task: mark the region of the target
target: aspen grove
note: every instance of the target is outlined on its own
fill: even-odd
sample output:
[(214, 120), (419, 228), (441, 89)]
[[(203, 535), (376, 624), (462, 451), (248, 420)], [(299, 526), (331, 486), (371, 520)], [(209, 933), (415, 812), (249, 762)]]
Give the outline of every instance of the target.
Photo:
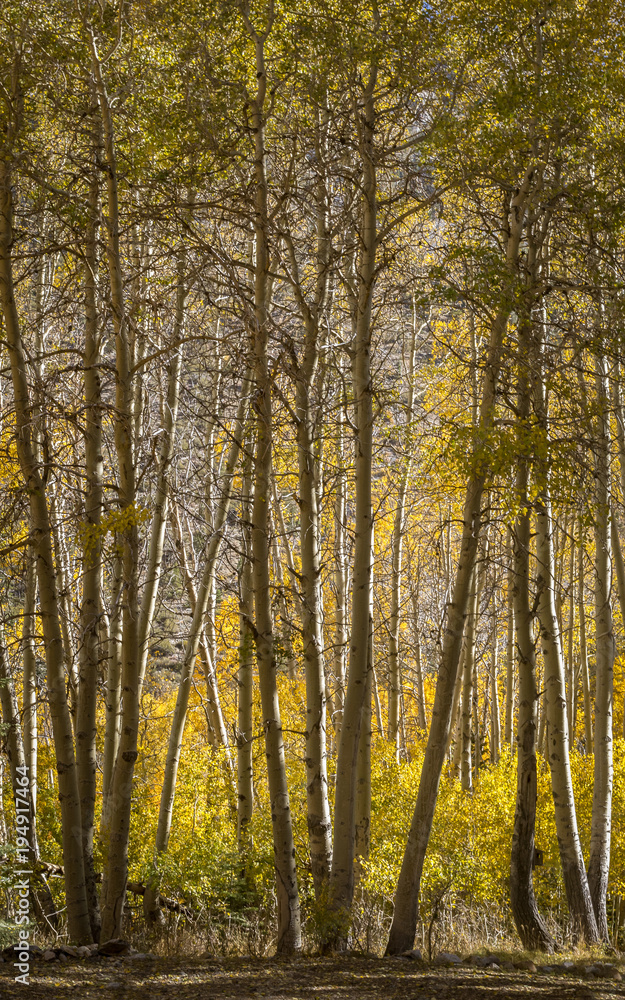
[(2, 936), (11, 923), (18, 857), (29, 857), (31, 920), (77, 944), (187, 935), (215, 952), (362, 950), (393, 955), (470, 935), (549, 953), (564, 942), (618, 946), (625, 934), (625, 401), (625, 230), (624, 17), (617, 1), (335, 0), (75, 0), (7, 0), (0, 8), (0, 824)]

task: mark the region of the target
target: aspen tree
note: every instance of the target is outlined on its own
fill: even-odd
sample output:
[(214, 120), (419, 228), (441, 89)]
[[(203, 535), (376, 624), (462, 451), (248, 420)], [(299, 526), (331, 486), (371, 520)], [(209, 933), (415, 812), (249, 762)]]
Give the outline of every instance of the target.
[(257, 88), (255, 93), (248, 95), (254, 142), (254, 228), (255, 240), (254, 301), (251, 338), (254, 361), (255, 417), (254, 487), (252, 517), (253, 582), (256, 647), (272, 821), (278, 914), (277, 952), (284, 955), (301, 949), (300, 909), (289, 796), (286, 775), (283, 734), (278, 696), (271, 610), (269, 514), (272, 458), (272, 387), (268, 364), (269, 311), (268, 187), (265, 166), (265, 139), (267, 80), (265, 45), (274, 24), (274, 8), (270, 3), (265, 31), (260, 32), (252, 25), (248, 7), (242, 2), (240, 9), (255, 55)]
[(610, 528), (611, 492), (609, 405), (610, 401), (606, 362), (601, 342), (595, 355), (595, 386), (598, 408), (598, 417), (595, 444), (596, 501), (595, 506), (595, 630), (596, 676), (594, 746), (594, 775), (590, 854), (588, 870), (588, 882), (599, 933), (603, 941), (610, 941), (606, 910), (606, 900), (610, 860), (613, 776), (613, 743), (612, 724), (613, 678), (615, 647), (611, 602), (611, 533)]
[(311, 296), (304, 295), (295, 245), (288, 227), (284, 225), (284, 238), (287, 246), (289, 277), (304, 325), (304, 341), (301, 359), (293, 358), (295, 378), (295, 417), (297, 437), (301, 571), (300, 579), (302, 632), (306, 688), (306, 748), (308, 829), (312, 872), (316, 894), (320, 895), (328, 880), (332, 853), (332, 834), (328, 793), (326, 735), (327, 720), (320, 547), (319, 501), (321, 464), (316, 452), (320, 437), (315, 434), (315, 418), (312, 395), (320, 367), (321, 328), (328, 295), (329, 266), (332, 249), (328, 216), (328, 193), (323, 167), (326, 157), (328, 114), (323, 107), (316, 117), (314, 138), (318, 173), (313, 183), (313, 207), (315, 228), (314, 285)]
[(85, 237), (84, 288), (85, 330), (84, 365), (85, 425), (85, 493), (83, 537), (83, 587), (81, 611), (81, 644), (78, 669), (79, 675), (76, 721), (77, 766), (81, 801), (81, 815), (85, 876), (91, 928), (94, 940), (98, 940), (100, 932), (100, 913), (94, 859), (94, 824), (96, 793), (96, 704), (99, 664), (99, 633), (102, 575), (102, 537), (100, 528), (103, 496), (102, 399), (99, 367), (100, 363), (97, 299), (97, 282), (98, 268), (97, 243), (99, 219), (100, 185), (95, 161), (101, 150), (100, 129), (94, 124), (87, 225)]
[[(106, 246), (116, 352), (116, 387), (115, 446), (119, 472), (119, 503), (125, 523), (121, 532), (123, 577), (122, 598), (121, 686), (122, 692), (122, 723), (118, 748), (109, 787), (109, 807), (104, 835), (104, 870), (101, 909), (102, 917), (101, 936), (104, 941), (120, 936), (128, 871), (128, 845), (134, 768), (138, 753), (139, 700), (140, 690), (138, 562), (139, 538), (136, 506), (136, 474), (133, 450), (133, 389), (128, 318), (124, 298), (120, 245), (120, 219), (116, 143), (111, 107), (93, 27), (84, 20), (83, 24), (90, 49), (92, 75), (102, 118), (105, 160), (107, 165)], [(121, 43), (121, 20), (117, 44)]]
[[(555, 575), (553, 549), (553, 523), (548, 468), (544, 459), (536, 465), (541, 491), (535, 502), (536, 521), (537, 591), (537, 604), (544, 669), (546, 719), (548, 723), (548, 756), (551, 773), (556, 825), (565, 888), (574, 932), (582, 935), (587, 944), (596, 943), (599, 939), (579, 837), (571, 775), (569, 753), (569, 737), (564, 664), (555, 598)], [(548, 412), (544, 384), (544, 371), (540, 370), (535, 377), (535, 408), (539, 427), (547, 444), (549, 431)], [(542, 365), (542, 343), (539, 343), (538, 356)]]
[[(348, 913), (352, 903), (354, 880), (356, 769), (362, 711), (365, 696), (368, 659), (369, 613), (372, 570), (371, 564), (372, 512), (371, 501), (373, 413), (371, 375), (371, 311), (376, 269), (377, 228), (376, 219), (377, 188), (375, 158), (375, 134), (376, 112), (374, 96), (378, 69), (373, 64), (369, 69), (356, 112), (361, 174), (359, 253), (356, 269), (356, 284), (352, 291), (352, 298), (355, 302), (355, 335), (352, 358), (355, 440), (355, 535), (353, 571), (351, 631), (348, 675), (336, 769), (334, 844), (331, 877), (331, 895), (333, 910), (341, 917)], [(345, 945), (342, 937), (336, 944)]]
[[(536, 733), (539, 696), (536, 679), (536, 662), (532, 612), (530, 602), (530, 551), (531, 529), (529, 492), (530, 454), (529, 436), (531, 413), (531, 384), (535, 374), (536, 362), (531, 327), (531, 303), (524, 310), (519, 322), (518, 336), (517, 389), (517, 415), (519, 444), (516, 469), (515, 496), (518, 512), (515, 526), (511, 534), (513, 560), (509, 573), (518, 665), (517, 790), (511, 855), (510, 892), (512, 912), (523, 947), (534, 950), (553, 951), (553, 941), (539, 912), (535, 897), (532, 879), (537, 795)], [(531, 238), (529, 245), (528, 281), (536, 282), (536, 240)]]

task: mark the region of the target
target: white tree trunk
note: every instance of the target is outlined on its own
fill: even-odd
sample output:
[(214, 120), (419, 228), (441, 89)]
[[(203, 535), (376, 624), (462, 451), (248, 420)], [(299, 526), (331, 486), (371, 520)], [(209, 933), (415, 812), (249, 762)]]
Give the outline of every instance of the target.
[(612, 574), (610, 516), (611, 506), (610, 432), (609, 423), (609, 392), (605, 358), (601, 354), (595, 357), (596, 373), (596, 391), (599, 415), (595, 443), (596, 500), (595, 507), (595, 640), (596, 670), (593, 801), (588, 882), (600, 936), (609, 943), (609, 933), (606, 909), (606, 900), (610, 861), (613, 773), (613, 739), (612, 724), (613, 676), (615, 645), (611, 603)]

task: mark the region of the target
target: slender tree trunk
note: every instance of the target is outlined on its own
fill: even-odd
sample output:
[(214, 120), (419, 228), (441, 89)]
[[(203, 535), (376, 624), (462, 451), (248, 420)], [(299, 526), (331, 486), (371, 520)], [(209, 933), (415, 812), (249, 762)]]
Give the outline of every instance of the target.
[(30, 790), (33, 806), (33, 822), (36, 823), (37, 800), (38, 723), (37, 705), (38, 697), (35, 620), (37, 587), (36, 555), (30, 544), (26, 551), (24, 614), (22, 628), (24, 742), (25, 760), (29, 770)]
[[(214, 664), (214, 660), (207, 637), (203, 628), (199, 638), (199, 653), (205, 679), (208, 708), (208, 719), (216, 746), (224, 747), (226, 754), (226, 766), (229, 780), (232, 778), (232, 766), (227, 729), (222, 710)], [(173, 505), (171, 520), (175, 541), (192, 615), (196, 615), (197, 593), (184, 540), (177, 506)], [(213, 590), (214, 576), (213, 571), (209, 591)]]
[(91, 52), (91, 66), (103, 124), (104, 156), (107, 165), (106, 246), (116, 350), (115, 447), (119, 473), (119, 506), (127, 522), (121, 534), (123, 574), (122, 605), (122, 723), (118, 749), (109, 788), (109, 807), (104, 835), (104, 864), (101, 939), (106, 942), (121, 935), (128, 868), (128, 846), (134, 769), (138, 753), (140, 669), (138, 621), (139, 615), (138, 574), (139, 536), (136, 506), (136, 490), (133, 439), (134, 434), (133, 389), (129, 326), (124, 300), (121, 259), (117, 163), (112, 115), (94, 35), (90, 26), (86, 25)]
[(371, 837), (371, 766), (373, 679), (374, 674), (373, 617), (370, 617), (370, 663), (365, 684), (365, 692), (357, 761), (357, 782), (355, 812), (355, 845), (356, 875), (359, 876), (361, 870), (360, 859), (369, 860)]
[(414, 378), (417, 342), (417, 329), (416, 306), (413, 301), (413, 320), (409, 350), (408, 369), (408, 396), (406, 408), (406, 427), (404, 435), (405, 454), (403, 458), (404, 467), (402, 472), (393, 529), (392, 544), (391, 594), (389, 649), (389, 697), (388, 708), (389, 730), (388, 737), (390, 741), (395, 743), (397, 760), (399, 760), (400, 703), (401, 687), (401, 677), (399, 651), (400, 645), (400, 618), (402, 594), (403, 540), (405, 528), (405, 511), (406, 497), (412, 465), (414, 402)]
[(490, 739), (490, 755), (492, 763), (496, 764), (499, 760), (501, 753), (501, 727), (498, 682), (498, 670), (499, 644), (496, 632), (496, 621), (495, 624), (495, 631), (490, 678), (491, 690), (491, 716)]
[(584, 554), (583, 529), (580, 524), (578, 597), (579, 627), (580, 671), (581, 670), (584, 706), (585, 742), (585, 753), (590, 753), (593, 746), (593, 735), (592, 708), (587, 650), (585, 604), (584, 567)]
[[(537, 604), (544, 666), (544, 678), (548, 732), (548, 751), (555, 811), (556, 827), (565, 887), (574, 933), (582, 934), (587, 944), (597, 943), (599, 936), (591, 900), (578, 831), (569, 757), (569, 738), (564, 663), (555, 600), (555, 581), (553, 551), (553, 525), (547, 468), (544, 461), (538, 464), (538, 476), (543, 488), (536, 501)], [(548, 419), (543, 383), (539, 377), (535, 383), (537, 416), (544, 435), (548, 435)]]
[(334, 587), (335, 609), (334, 636), (334, 652), (335, 708), (334, 723), (336, 738), (340, 738), (345, 693), (347, 634), (347, 563), (346, 540), (346, 474), (344, 454), (344, 418), (342, 404), (337, 411), (337, 479), (334, 512)]
[(102, 786), (103, 805), (102, 809), (101, 836), (107, 827), (110, 805), (110, 785), (119, 744), (121, 713), (121, 659), (122, 625), (121, 595), (123, 583), (123, 567), (117, 539), (113, 561), (107, 667), (105, 686), (105, 727)]
[(242, 530), (242, 557), (239, 584), (239, 665), (237, 674), (238, 696), (237, 740), (237, 839), (239, 850), (245, 853), (251, 846), (250, 824), (253, 810), (253, 712), (254, 617), (252, 579), (251, 525), (252, 521), (252, 468), (251, 457), (246, 454), (243, 465), (241, 526)]
[[(464, 623), (475, 562), (481, 521), (481, 504), (486, 476), (479, 464), (469, 479), (463, 513), (463, 529), (456, 577), (448, 610), (431, 723), (415, 809), (396, 891), (394, 914), (386, 954), (398, 954), (413, 947), (417, 924), (419, 891), (422, 870), (433, 819), (440, 778), (448, 743), (452, 704), (464, 629)], [(496, 315), (491, 330), (475, 445), (476, 455), (480, 453), (481, 443), (490, 431), (495, 413), (495, 394), (501, 362), (503, 340), (512, 306), (507, 302)], [(507, 264), (512, 276), (516, 271), (518, 250), (524, 224), (526, 204), (536, 169), (531, 166), (511, 203), (509, 217), (510, 230), (507, 245)]]
[(600, 936), (604, 941), (609, 942), (606, 902), (610, 860), (611, 824), (613, 777), (613, 739), (612, 726), (613, 674), (615, 647), (611, 602), (611, 588), (612, 578), (610, 517), (611, 503), (610, 434), (609, 421), (609, 393), (605, 357), (597, 354), (595, 361), (596, 369), (596, 389), (599, 413), (595, 447), (596, 496), (595, 515), (595, 630), (596, 672), (593, 799), (588, 882)]
[[(328, 795), (326, 739), (326, 713), (323, 616), (321, 585), (320, 533), (314, 447), (314, 424), (311, 400), (311, 390), (317, 367), (319, 350), (317, 316), (306, 307), (306, 335), (303, 361), (300, 367), (296, 388), (296, 404), (299, 484), (302, 632), (306, 685), (306, 749), (308, 830), (313, 881), (317, 895), (321, 893), (328, 880), (332, 853), (331, 822)], [(326, 242), (326, 236), (319, 234), (319, 244)]]
[[(536, 662), (533, 632), (533, 616), (529, 597), (531, 531), (528, 494), (530, 458), (522, 434), (529, 424), (531, 409), (531, 361), (533, 354), (531, 319), (529, 314), (522, 318), (519, 331), (518, 406), (518, 425), (521, 430), (516, 476), (516, 501), (520, 508), (512, 537), (512, 562), (509, 573), (509, 598), (514, 612), (519, 686), (517, 736), (517, 791), (511, 855), (510, 893), (513, 916), (523, 948), (553, 952), (553, 941), (539, 912), (534, 893), (532, 874), (533, 867), (537, 788), (536, 736), (539, 695), (536, 680)], [(533, 242), (530, 247), (530, 260), (536, 256)]]
[(514, 686), (514, 666), (515, 662), (514, 649), (515, 636), (514, 631), (513, 588), (512, 553), (509, 541), (506, 547), (508, 564), (507, 605), (507, 633), (506, 658), (505, 718), (504, 741), (512, 751), (512, 741), (515, 697)]
[(463, 635), (457, 673), (452, 702), (452, 710), (450, 718), (450, 729), (448, 740), (447, 753), (450, 749), (453, 741), (454, 747), (451, 763), (451, 775), (460, 780), (462, 753), (462, 696), (464, 676), (464, 665), (466, 653), (465, 639)]
[[(293, 632), (292, 624), (286, 597), (286, 590), (283, 572), (280, 547), (277, 534), (273, 527), (270, 517), (270, 530), (272, 541), (272, 551), (274, 572), (279, 601), (280, 622), (282, 643), (284, 650), (284, 659), (288, 675), (291, 680), (297, 680), (297, 665), (293, 650), (292, 636)], [(274, 479), (274, 506), (278, 515), (280, 530), (284, 538), (283, 529), (284, 522)], [(294, 573), (294, 565), (287, 555), (287, 564), (290, 570), (291, 581), (295, 580)], [(302, 608), (300, 603), (300, 614), (302, 617)], [(285, 547), (289, 546), (287, 541)]]
[[(374, 154), (375, 105), (373, 97), (377, 78), (376, 70), (372, 69), (362, 96), (364, 113), (359, 123), (362, 179), (360, 248), (355, 309), (355, 339), (352, 367), (355, 419), (355, 542), (353, 572), (352, 614), (349, 668), (337, 762), (335, 794), (335, 824), (331, 879), (332, 905), (342, 927), (352, 904), (354, 885), (355, 813), (357, 759), (363, 706), (365, 697), (369, 649), (369, 614), (372, 571), (372, 512), (371, 501), (373, 408), (370, 361), (372, 296), (374, 287), (377, 237), (376, 224), (377, 187)], [(347, 939), (343, 929), (332, 943), (344, 948)]]
[[(461, 749), (460, 760), (461, 784), (463, 789), (469, 792), (473, 791), (471, 741), (472, 719), (473, 702), (476, 695), (474, 684), (476, 625), (478, 602), (478, 590), (477, 573), (474, 569), (471, 593), (469, 599), (465, 635), (465, 651), (463, 671), (461, 722)], [(477, 741), (477, 732), (474, 733)]]
[[(535, 652), (531, 626), (532, 616), (529, 599), (529, 557), (530, 531), (529, 514), (525, 512), (518, 517), (515, 532), (514, 555), (515, 570), (514, 603), (519, 686), (517, 737), (517, 793), (511, 856), (510, 892), (513, 916), (523, 947), (530, 950), (553, 951), (553, 941), (539, 912), (534, 893), (532, 880), (537, 792), (536, 742), (538, 695), (536, 680)], [(527, 467), (521, 471), (524, 492), (527, 485)]]
[(264, 45), (269, 30), (260, 36), (246, 17), (247, 28), (255, 46), (257, 90), (250, 102), (254, 136), (255, 244), (253, 341), (256, 428), (252, 530), (253, 577), (256, 647), (272, 821), (278, 914), (277, 952), (281, 954), (293, 953), (301, 949), (300, 910), (291, 815), (280, 710), (278, 697), (271, 608), (269, 515), (272, 457), (272, 390), (268, 354), (269, 316), (268, 187), (265, 172), (265, 149), (264, 142), (266, 79)]
[[(372, 735), (372, 696), (374, 687), (375, 675), (373, 576), (369, 596), (368, 659), (365, 693), (357, 760), (357, 779), (355, 813), (355, 844), (356, 874), (359, 876), (361, 870), (360, 859), (368, 860), (370, 851), (371, 837), (371, 757)], [(374, 558), (374, 533), (372, 529), (371, 542), (371, 562), (373, 568)]]
[(573, 746), (575, 739), (576, 705), (577, 700), (576, 683), (576, 674), (574, 656), (574, 577), (575, 555), (575, 545), (573, 537), (573, 530), (574, 522), (571, 520), (571, 532), (569, 566), (569, 601), (567, 631), (567, 699), (569, 730), (571, 743)]
[(102, 405), (99, 368), (100, 358), (96, 296), (97, 272), (97, 242), (99, 203), (99, 180), (94, 162), (89, 197), (89, 210), (85, 246), (84, 298), (85, 302), (84, 394), (85, 398), (85, 472), (86, 486), (83, 537), (83, 588), (80, 618), (81, 637), (76, 725), (76, 750), (80, 795), (84, 868), (91, 929), (94, 940), (98, 941), (100, 933), (100, 912), (94, 860), (94, 824), (96, 793), (96, 708), (100, 652), (99, 645), (102, 569), (102, 540), (100, 528), (103, 494)]
[(424, 683), (419, 622), (419, 578), (417, 574), (417, 582), (412, 588), (412, 597), (414, 629), (415, 674), (417, 705), (417, 720), (419, 728), (424, 731), (427, 729), (427, 720)]

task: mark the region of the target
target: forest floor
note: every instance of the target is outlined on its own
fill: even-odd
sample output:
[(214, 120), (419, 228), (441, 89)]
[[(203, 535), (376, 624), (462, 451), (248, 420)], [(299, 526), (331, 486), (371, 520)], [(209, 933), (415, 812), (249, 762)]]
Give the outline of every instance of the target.
[(330, 958), (301, 957), (293, 960), (235, 958), (229, 959), (139, 958), (101, 959), (49, 964), (33, 962), (29, 986), (14, 982), (15, 971), (8, 962), (0, 966), (0, 998), (24, 995), (33, 1000), (74, 1000), (78, 997), (123, 1000), (265, 1000), (430, 1000), (513, 1000), (530, 997), (539, 1000), (603, 1000), (625, 997), (625, 982), (595, 977), (586, 970), (592, 963), (586, 962), (567, 972), (545, 972), (539, 965), (535, 972), (482, 969), (464, 965), (443, 968), (409, 960), (368, 958), (349, 955)]

